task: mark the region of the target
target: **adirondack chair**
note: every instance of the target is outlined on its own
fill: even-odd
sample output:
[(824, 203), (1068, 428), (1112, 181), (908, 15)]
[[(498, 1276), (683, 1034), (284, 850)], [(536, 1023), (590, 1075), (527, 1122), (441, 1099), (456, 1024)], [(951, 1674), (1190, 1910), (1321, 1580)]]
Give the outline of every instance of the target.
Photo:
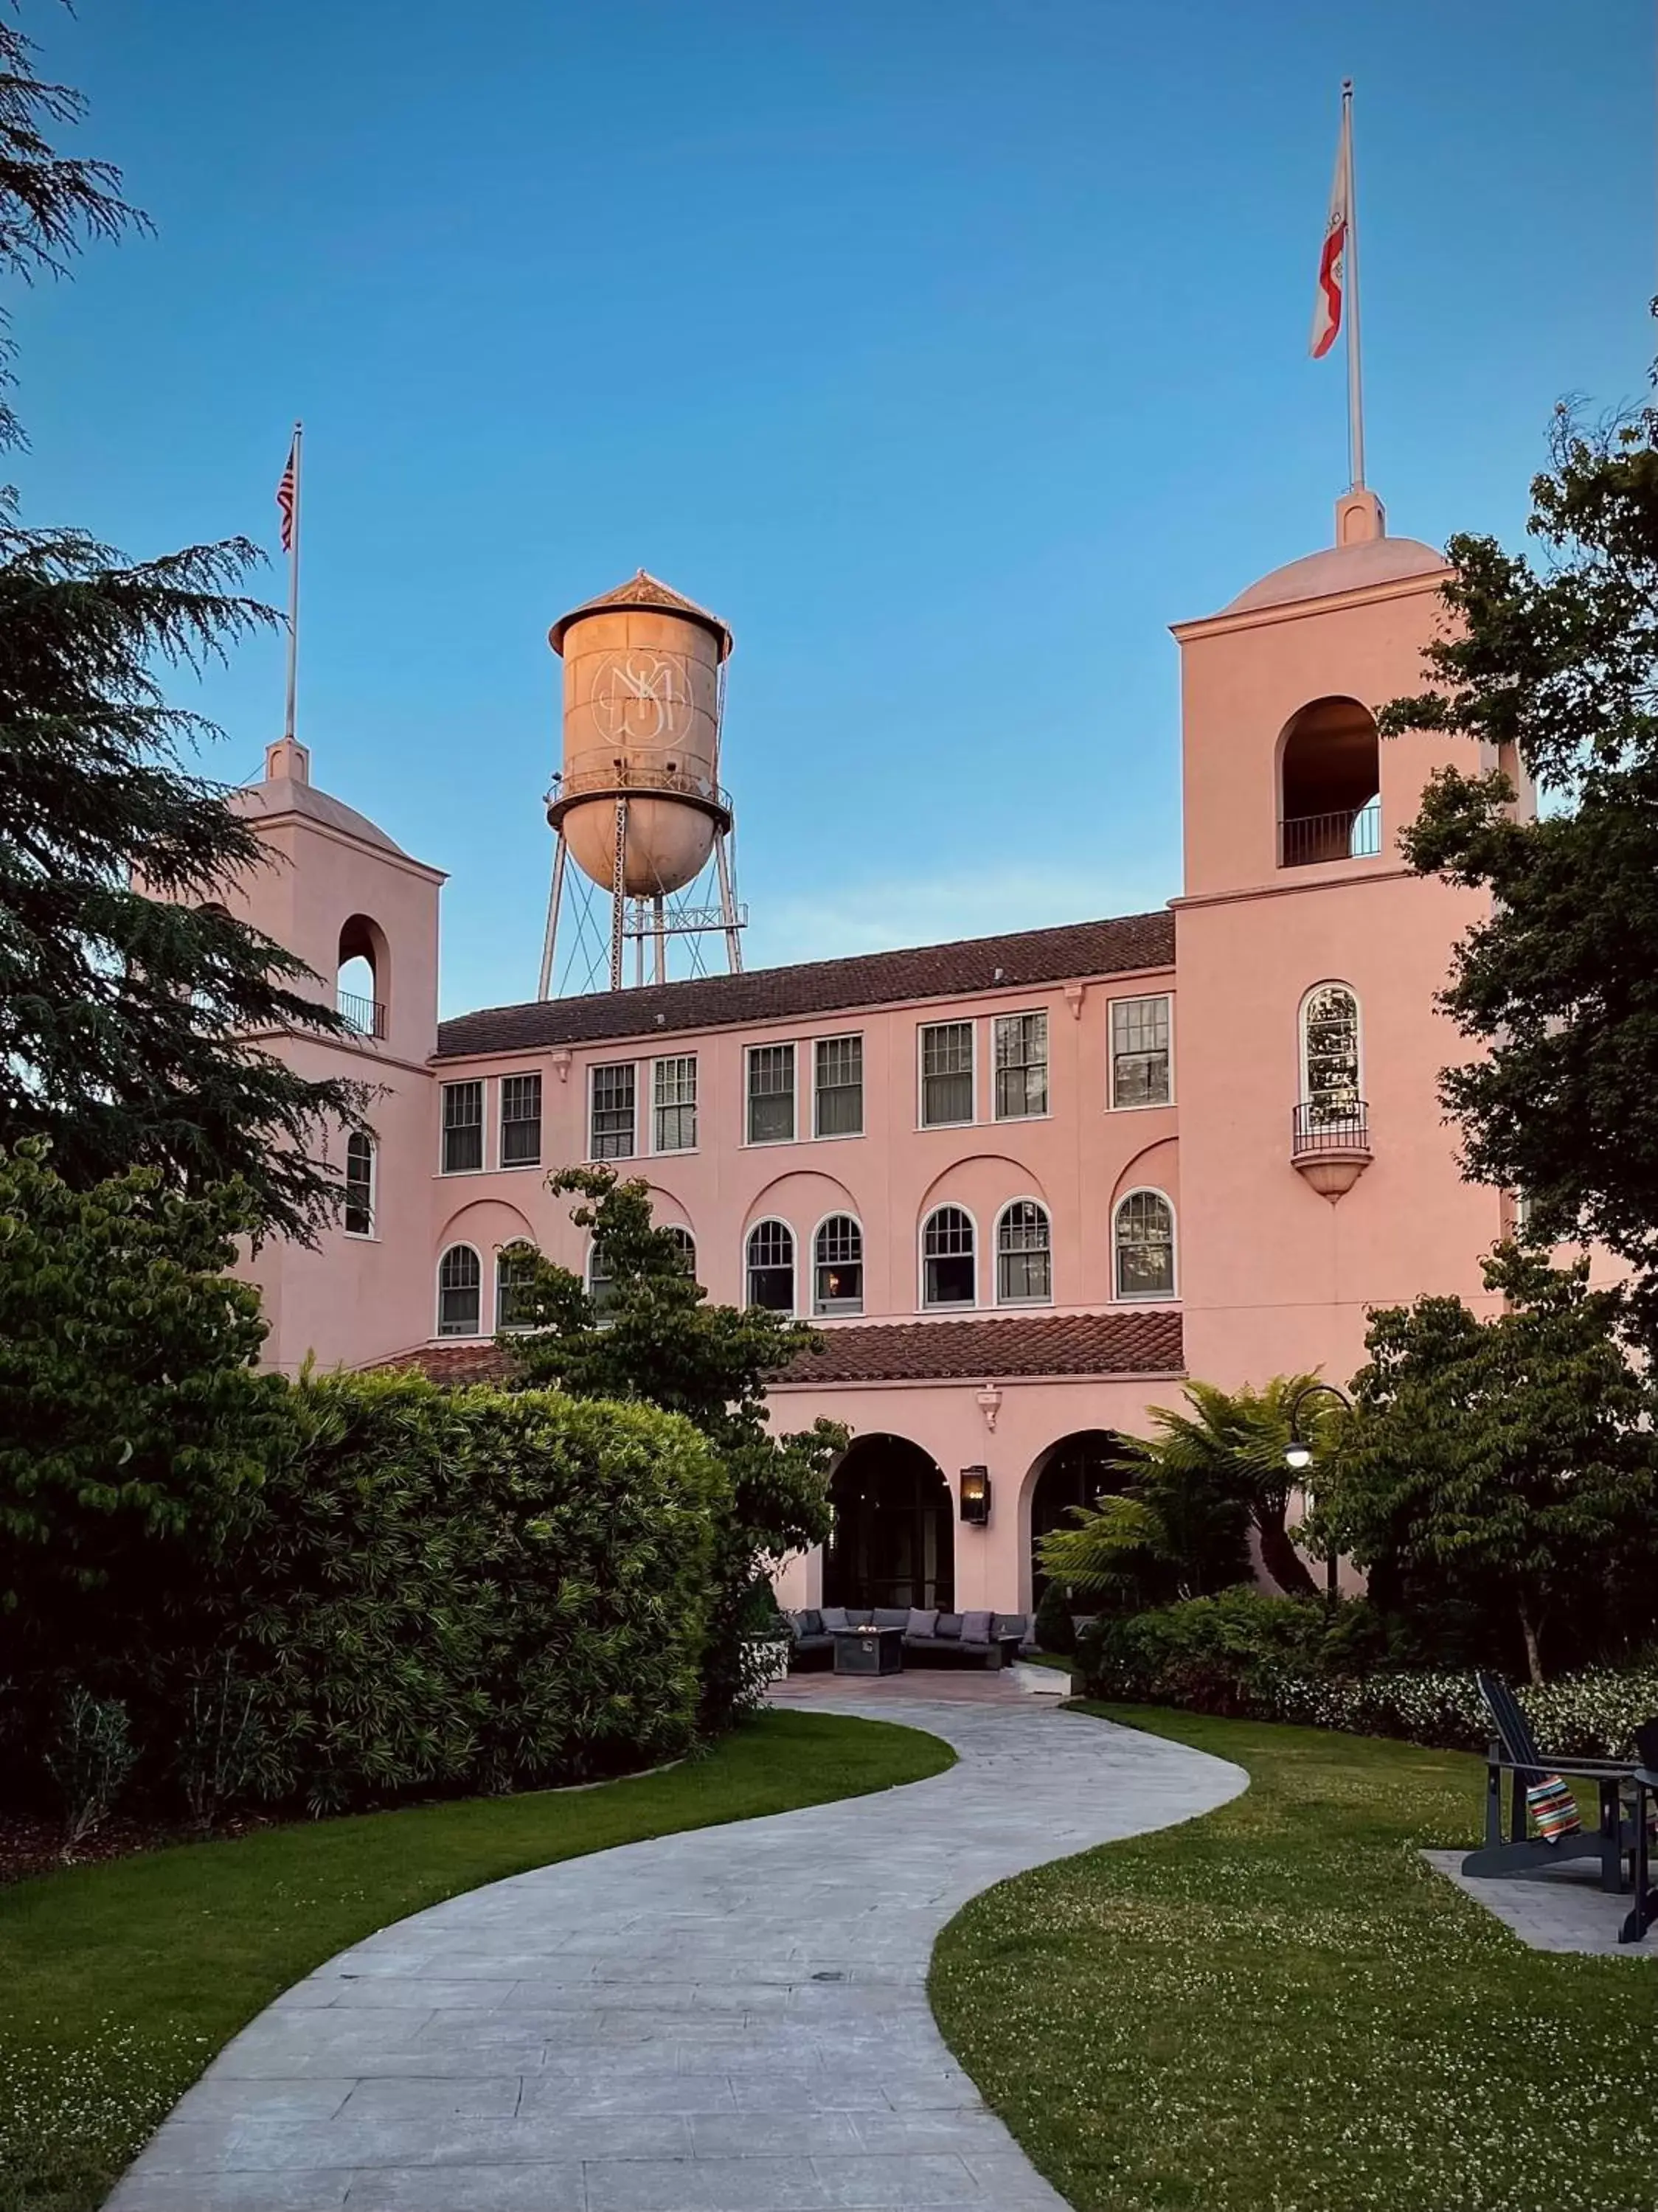
[(1620, 1930), (1621, 1943), (1642, 1942), (1649, 1927), (1658, 1918), (1658, 1889), (1652, 1885), (1649, 1866), (1650, 1855), (1648, 1821), (1649, 1800), (1658, 1804), (1658, 1718), (1636, 1729), (1638, 1764), (1634, 1776), (1633, 1905)]
[[(1588, 1858), (1600, 1863), (1601, 1888), (1612, 1893), (1625, 1888), (1624, 1858), (1636, 1850), (1635, 1822), (1624, 1814), (1621, 1795), (1637, 1772), (1637, 1763), (1557, 1756), (1539, 1750), (1513, 1691), (1501, 1679), (1481, 1672), (1476, 1679), (1494, 1730), (1488, 1747), (1485, 1837), (1484, 1846), (1463, 1858), (1460, 1872), (1469, 1878), (1512, 1878)], [(1526, 1791), (1551, 1775), (1594, 1780), (1599, 1793), (1598, 1826), (1550, 1841), (1528, 1836)], [(1509, 1777), (1505, 1835), (1503, 1777)]]

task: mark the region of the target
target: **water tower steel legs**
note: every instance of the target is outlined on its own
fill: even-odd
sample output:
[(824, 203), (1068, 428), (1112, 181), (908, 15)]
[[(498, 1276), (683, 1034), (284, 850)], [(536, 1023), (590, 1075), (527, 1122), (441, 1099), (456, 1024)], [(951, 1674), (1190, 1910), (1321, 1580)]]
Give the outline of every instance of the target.
[(624, 985), (624, 957), (626, 896), (626, 847), (627, 802), (625, 797), (619, 797), (616, 803), (615, 832), (613, 854), (610, 959), (610, 988), (619, 992)]
[(553, 962), (562, 897), (567, 850), (563, 836), (557, 836), (556, 840), (552, 877), (538, 989), (538, 998), (546, 1001), (552, 994)]
[(721, 830), (716, 834), (715, 845), (722, 913), (722, 924), (727, 940), (729, 972), (741, 973), (741, 922), (737, 914), (734, 893), (727, 834)]
[[(716, 829), (711, 854), (716, 872), (717, 904), (698, 906), (660, 892), (632, 899), (625, 886), (630, 801), (619, 795), (615, 803), (611, 884), (607, 887), (610, 906), (607, 952), (609, 988), (620, 989), (628, 985), (626, 947), (631, 939), (636, 946), (634, 983), (668, 981), (667, 941), (671, 937), (717, 935), (725, 939), (728, 972), (742, 972), (741, 934), (747, 918), (736, 901), (728, 829)], [(569, 849), (560, 824), (555, 827), (554, 860), (537, 996), (543, 1000), (554, 997), (560, 926), (572, 918), (565, 914)], [(579, 935), (582, 925), (579, 908), (575, 916)]]
[(659, 895), (653, 901), (653, 931), (655, 948), (654, 980), (659, 985), (667, 981), (664, 897)]

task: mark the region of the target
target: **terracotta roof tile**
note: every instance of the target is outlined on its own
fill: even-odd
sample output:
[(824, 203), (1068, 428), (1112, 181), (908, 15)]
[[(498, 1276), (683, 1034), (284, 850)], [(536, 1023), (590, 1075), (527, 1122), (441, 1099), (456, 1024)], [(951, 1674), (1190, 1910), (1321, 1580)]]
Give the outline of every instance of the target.
[(487, 1009), (439, 1024), (436, 1057), (444, 1058), (539, 1048), (814, 1016), (914, 1000), (952, 998), (990, 989), (1018, 989), (1171, 966), (1174, 953), (1173, 916), (1166, 909), (1147, 914), (916, 948)]
[[(1077, 1375), (1105, 1376), (1179, 1373), (1183, 1369), (1181, 1316), (1175, 1309), (1150, 1309), (1089, 1315), (1028, 1315), (956, 1321), (836, 1325), (823, 1331), (824, 1350), (802, 1356), (778, 1378), (782, 1383), (802, 1386), (910, 1380), (1009, 1380), (1024, 1376)], [(491, 1340), (479, 1339), (422, 1346), (375, 1363), (375, 1370), (411, 1368), (447, 1386), (503, 1379), (509, 1362)]]

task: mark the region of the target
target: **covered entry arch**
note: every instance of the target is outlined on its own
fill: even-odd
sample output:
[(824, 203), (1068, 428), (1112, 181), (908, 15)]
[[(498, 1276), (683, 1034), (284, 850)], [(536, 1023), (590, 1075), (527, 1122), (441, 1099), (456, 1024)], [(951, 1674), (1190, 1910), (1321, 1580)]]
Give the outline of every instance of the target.
[(1075, 1431), (1058, 1440), (1035, 1461), (1027, 1484), (1030, 1603), (1033, 1609), (1039, 1601), (1047, 1583), (1036, 1557), (1036, 1545), (1042, 1537), (1069, 1524), (1071, 1507), (1094, 1505), (1101, 1496), (1114, 1494), (1123, 1488), (1128, 1468), (1129, 1441), (1113, 1431), (1097, 1429)]
[(954, 1608), (954, 1504), (948, 1481), (936, 1462), (921, 1447), (895, 1434), (874, 1433), (856, 1439), (839, 1461), (828, 1487), (834, 1522), (823, 1557), (823, 1603), (832, 1605)]

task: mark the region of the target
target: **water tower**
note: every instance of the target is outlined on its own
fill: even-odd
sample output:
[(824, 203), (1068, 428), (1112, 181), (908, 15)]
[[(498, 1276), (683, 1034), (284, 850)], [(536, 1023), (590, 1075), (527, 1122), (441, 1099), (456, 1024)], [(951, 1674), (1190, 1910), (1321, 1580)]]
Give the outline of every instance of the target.
[[(734, 815), (718, 778), (725, 669), (734, 641), (725, 623), (640, 569), (631, 580), (564, 615), (549, 630), (549, 644), (563, 659), (563, 758), (546, 805), (557, 842), (539, 995), (549, 998), (569, 861), (608, 899), (609, 988), (624, 987), (628, 943), (636, 946), (635, 981), (645, 981), (647, 943), (653, 981), (667, 981), (668, 937), (722, 934), (729, 969), (741, 969), (740, 936), (744, 920), (735, 899), (730, 842)], [(713, 864), (715, 904), (692, 888)]]

